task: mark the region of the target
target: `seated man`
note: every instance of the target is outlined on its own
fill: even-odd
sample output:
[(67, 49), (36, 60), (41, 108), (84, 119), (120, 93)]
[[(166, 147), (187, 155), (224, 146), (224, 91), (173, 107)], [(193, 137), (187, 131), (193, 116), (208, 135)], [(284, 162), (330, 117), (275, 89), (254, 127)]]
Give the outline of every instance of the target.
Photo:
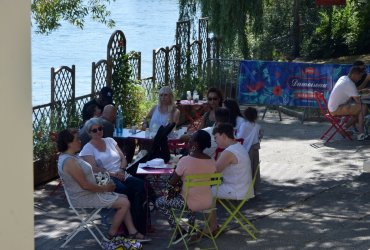
[(102, 111), (106, 105), (111, 104), (113, 104), (113, 92), (111, 88), (107, 87), (103, 87), (100, 91), (99, 96), (98, 98), (95, 98), (86, 103), (83, 107), (82, 111), (82, 115), (83, 123), (84, 123), (92, 117), (89, 113), (89, 106), (94, 105), (95, 105)]
[(366, 105), (361, 104), (360, 96), (356, 87), (355, 82), (359, 81), (362, 78), (364, 71), (363, 69), (357, 66), (353, 66), (350, 71), (348, 75), (340, 77), (334, 86), (330, 94), (328, 103), (328, 107), (329, 111), (333, 116), (348, 115), (352, 116), (352, 118), (344, 127), (346, 129), (352, 126), (353, 124), (358, 123), (358, 129), (359, 133), (356, 140), (363, 140), (367, 137), (364, 133), (364, 117), (366, 113)]

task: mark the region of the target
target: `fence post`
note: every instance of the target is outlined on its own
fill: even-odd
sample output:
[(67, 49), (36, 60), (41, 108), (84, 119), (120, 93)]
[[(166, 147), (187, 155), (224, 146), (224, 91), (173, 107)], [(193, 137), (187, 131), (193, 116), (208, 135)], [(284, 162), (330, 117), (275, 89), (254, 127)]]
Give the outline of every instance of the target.
[(165, 70), (164, 68), (165, 72), (165, 85), (169, 85), (169, 48), (170, 47), (166, 46), (165, 51)]

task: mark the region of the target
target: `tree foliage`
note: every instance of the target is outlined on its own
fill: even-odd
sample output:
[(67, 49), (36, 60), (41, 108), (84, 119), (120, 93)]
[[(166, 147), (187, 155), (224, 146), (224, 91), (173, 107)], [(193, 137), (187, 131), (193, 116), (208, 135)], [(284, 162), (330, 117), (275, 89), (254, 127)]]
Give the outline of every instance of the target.
[[(231, 1), (223, 0), (180, 0), (180, 16), (186, 16), (183, 12), (188, 14), (195, 13), (194, 8), (199, 6), (203, 16), (208, 16), (210, 20), (210, 31), (221, 39), (222, 56), (233, 57), (240, 55), (246, 59), (281, 60), (290, 60), (300, 56), (311, 59), (343, 56), (370, 52), (370, 1), (347, 0), (345, 6), (317, 6), (313, 0), (263, 0), (259, 1), (235, 0)], [(195, 7), (189, 9), (189, 5)]]
[(48, 34), (60, 27), (62, 21), (66, 21), (82, 29), (84, 26), (85, 19), (89, 16), (94, 20), (105, 24), (109, 27), (113, 27), (115, 24), (113, 20), (109, 19), (110, 13), (107, 8), (107, 5), (114, 0), (32, 0), (31, 9), (33, 22), (36, 27), (36, 33)]

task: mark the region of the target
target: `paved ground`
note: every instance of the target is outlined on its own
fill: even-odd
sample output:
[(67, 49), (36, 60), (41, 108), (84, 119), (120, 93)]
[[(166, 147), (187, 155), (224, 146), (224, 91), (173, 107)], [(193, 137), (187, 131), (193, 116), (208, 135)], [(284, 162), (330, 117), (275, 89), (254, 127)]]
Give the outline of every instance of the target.
[[(258, 239), (254, 241), (243, 231), (236, 224), (232, 224), (228, 231), (217, 239), (218, 249), (370, 249), (370, 174), (361, 172), (364, 160), (369, 158), (370, 150), (370, 141), (363, 142), (343, 140), (338, 136), (331, 142), (325, 145), (318, 139), (327, 127), (328, 123), (308, 122), (302, 123), (296, 118), (282, 114), (283, 121), (279, 121), (277, 113), (273, 111), (268, 111), (264, 120), (260, 122), (265, 132), (260, 151), (262, 186), (259, 195), (246, 204), (243, 211), (252, 221), (259, 231)], [(61, 239), (75, 224), (73, 214), (69, 211), (61, 188), (52, 196), (48, 196), (49, 192), (58, 183), (54, 181), (35, 190), (35, 243), (36, 249), (56, 249), (63, 243)], [(144, 245), (144, 249), (162, 249), (166, 248), (170, 231), (162, 217), (155, 213), (153, 223), (157, 231), (149, 236), (154, 239), (150, 244)], [(83, 232), (69, 244), (70, 249), (98, 249), (99, 247), (87, 232)], [(199, 244), (191, 247), (192, 249), (207, 246), (208, 242), (204, 240)], [(225, 211), (219, 210), (220, 218), (224, 215)], [(171, 249), (183, 249), (181, 244)]]

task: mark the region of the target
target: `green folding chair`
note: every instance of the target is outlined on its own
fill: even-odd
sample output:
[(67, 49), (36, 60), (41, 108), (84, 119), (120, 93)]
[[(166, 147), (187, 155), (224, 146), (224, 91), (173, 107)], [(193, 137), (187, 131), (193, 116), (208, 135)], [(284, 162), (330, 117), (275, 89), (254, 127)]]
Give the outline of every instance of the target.
[[(181, 231), (181, 226), (189, 226), (189, 235), (197, 232), (201, 234), (200, 238), (204, 237), (208, 238), (212, 241), (214, 248), (206, 248), (209, 249), (218, 249), (214, 236), (211, 232), (209, 225), (209, 214), (216, 209), (216, 198), (213, 198), (212, 206), (208, 209), (195, 212), (197, 213), (201, 213), (206, 231), (204, 232), (200, 226), (195, 223), (193, 225), (183, 218), (187, 211), (186, 206), (184, 206), (181, 210), (172, 208), (171, 211), (175, 219), (176, 227), (173, 233), (169, 243), (168, 247), (170, 247), (175, 237), (178, 231), (183, 236), (182, 229)], [(203, 174), (191, 175), (185, 176), (185, 204), (187, 204), (187, 200), (188, 194), (189, 189), (193, 187), (210, 186), (216, 186), (216, 193), (218, 193), (219, 186), (221, 183), (222, 177), (222, 173), (214, 173), (212, 174)], [(186, 249), (188, 249), (187, 239), (184, 236), (182, 239)]]
[[(242, 200), (219, 199), (216, 200), (226, 209), (229, 214), (229, 216), (224, 223), (223, 223), (215, 237), (216, 238), (225, 230), (227, 226), (231, 221), (233, 219), (235, 219), (248, 234), (255, 240), (257, 239), (255, 235), (258, 231), (255, 227), (240, 211), (240, 210), (246, 202), (250, 199), (252, 191), (253, 190), (257, 175), (260, 166), (259, 164), (255, 172), (252, 182), (249, 186), (246, 194)], [(232, 203), (238, 203), (239, 201), (239, 204), (235, 205)], [(251, 227), (252, 231), (250, 229)]]

